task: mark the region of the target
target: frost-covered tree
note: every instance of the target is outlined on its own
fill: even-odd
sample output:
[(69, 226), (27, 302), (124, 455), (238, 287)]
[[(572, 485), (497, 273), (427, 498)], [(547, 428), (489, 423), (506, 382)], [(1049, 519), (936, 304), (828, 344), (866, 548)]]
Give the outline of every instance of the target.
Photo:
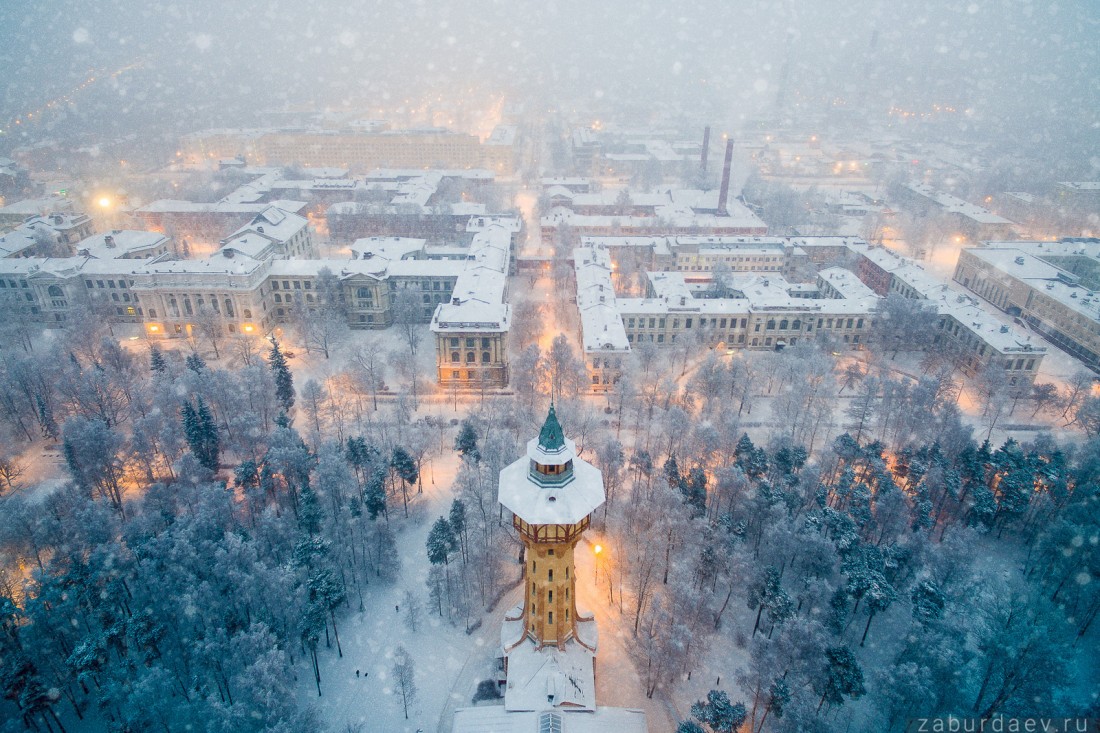
[(285, 355), (282, 351), (278, 341), (273, 336), (271, 340), (272, 345), (268, 357), (268, 363), (275, 380), (276, 396), (284, 412), (288, 414), (293, 407), (295, 399), (293, 380)]
[(415, 667), (412, 659), (403, 646), (398, 646), (394, 653), (394, 661), (392, 672), (396, 693), (400, 695), (402, 703), (405, 719), (409, 719), (409, 709), (416, 704), (418, 690), (415, 681)]

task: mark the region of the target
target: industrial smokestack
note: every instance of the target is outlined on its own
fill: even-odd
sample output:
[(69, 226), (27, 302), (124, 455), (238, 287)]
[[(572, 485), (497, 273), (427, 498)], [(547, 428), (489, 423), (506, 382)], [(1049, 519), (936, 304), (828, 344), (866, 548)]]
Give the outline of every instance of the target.
[(734, 141), (731, 137), (727, 142), (725, 153), (724, 166), (719, 195), (719, 199), (717, 213), (720, 216), (728, 216), (727, 202), (727, 196), (728, 198), (733, 152)]
[(709, 150), (710, 132), (711, 130), (710, 126), (705, 126), (700, 163), (700, 168), (701, 172), (705, 173), (707, 169), (707, 166)]

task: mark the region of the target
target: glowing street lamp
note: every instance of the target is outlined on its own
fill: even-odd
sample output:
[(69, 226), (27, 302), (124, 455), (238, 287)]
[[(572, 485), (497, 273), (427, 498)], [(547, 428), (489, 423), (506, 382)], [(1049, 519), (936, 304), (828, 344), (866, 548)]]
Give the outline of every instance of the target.
[(107, 196), (101, 196), (98, 200), (98, 204), (101, 208), (106, 209), (110, 207), (112, 203), (111, 199)]
[(595, 561), (595, 573), (594, 584), (598, 584), (599, 556), (603, 549), (601, 544), (594, 545), (593, 550)]

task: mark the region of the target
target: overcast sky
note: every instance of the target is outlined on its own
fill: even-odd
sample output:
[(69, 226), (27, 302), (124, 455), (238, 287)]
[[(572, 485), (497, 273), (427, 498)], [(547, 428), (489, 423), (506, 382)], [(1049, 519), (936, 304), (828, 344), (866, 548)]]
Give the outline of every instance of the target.
[[(773, 102), (788, 57), (790, 98), (820, 104), (831, 99), (882, 113), (891, 106), (919, 112), (943, 104), (986, 123), (1043, 128), (1045, 119), (1094, 124), (1098, 110), (1100, 3), (1094, 0), (1059, 2), (1008, 0), (790, 0), (774, 1), (502, 0), (498, 2), (408, 2), (197, 0), (169, 4), (147, 0), (14, 0), (0, 2), (0, 65), (4, 70), (3, 126), (52, 100), (71, 99), (67, 125), (159, 118), (178, 128), (193, 116), (201, 123), (246, 123), (250, 111), (287, 106), (395, 105), (400, 98), (469, 101), (476, 107), (502, 95), (586, 110), (615, 105), (697, 107), (731, 120), (767, 110)], [(92, 69), (116, 73), (77, 89)]]

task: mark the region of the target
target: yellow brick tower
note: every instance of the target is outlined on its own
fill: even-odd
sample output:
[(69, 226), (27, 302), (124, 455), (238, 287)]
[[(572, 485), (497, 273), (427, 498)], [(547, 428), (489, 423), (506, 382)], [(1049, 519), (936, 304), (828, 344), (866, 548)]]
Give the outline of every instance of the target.
[[(505, 705), (508, 710), (532, 709), (534, 698), (543, 706), (593, 710), (594, 706), (594, 659), (597, 643), (596, 623), (591, 615), (577, 608), (574, 549), (590, 522), (590, 515), (606, 500), (600, 470), (576, 456), (575, 443), (565, 437), (552, 405), (538, 437), (528, 442), (527, 455), (500, 471), (499, 502), (513, 513), (513, 524), (525, 546), (526, 569), (523, 602), (506, 615), (502, 635), (509, 680)], [(526, 673), (529, 666), (534, 676)]]

